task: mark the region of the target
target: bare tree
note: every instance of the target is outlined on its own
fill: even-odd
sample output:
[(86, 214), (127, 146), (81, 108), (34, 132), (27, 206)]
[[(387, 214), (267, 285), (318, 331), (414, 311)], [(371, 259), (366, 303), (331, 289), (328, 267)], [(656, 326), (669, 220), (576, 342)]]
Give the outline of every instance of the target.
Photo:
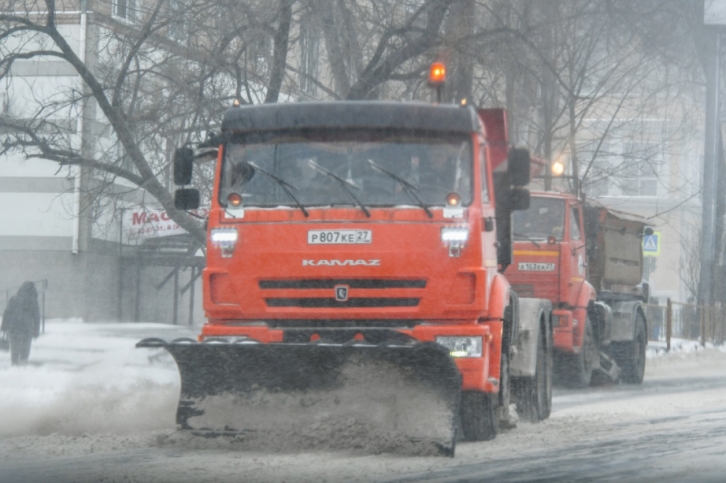
[[(596, 188), (605, 181), (619, 183), (624, 192), (632, 189), (633, 179), (646, 175), (657, 180), (660, 189), (671, 190), (662, 154), (693, 136), (698, 114), (689, 104), (699, 95), (700, 86), (687, 82), (688, 69), (674, 69), (664, 55), (653, 55), (653, 49), (643, 37), (646, 25), (653, 31), (664, 22), (652, 13), (658, 8), (651, 1), (631, 5), (619, 2), (597, 2), (581, 0), (558, 0), (550, 2), (483, 2), (479, 7), (487, 13), (489, 31), (499, 27), (502, 34), (479, 41), (477, 63), (487, 67), (476, 69), (475, 90), (482, 101), (506, 106), (510, 113), (510, 136), (530, 146), (534, 152), (548, 160), (563, 159), (568, 162), (574, 192), (583, 187)], [(676, 33), (670, 43), (684, 42)], [(641, 28), (632, 28), (636, 18)], [(625, 29), (624, 17), (630, 19)]]
[[(274, 103), (279, 97), (286, 60), (292, 1), (281, 1), (278, 9), (270, 9), (262, 2), (243, 5), (223, 0), (213, 3), (190, 0), (181, 8), (178, 2), (159, 0), (136, 10), (134, 24), (121, 22), (102, 11), (94, 12), (96, 34), (84, 53), (74, 50), (59, 28), (57, 7), (54, 0), (42, 2), (5, 2), (0, 17), (1, 60), (0, 77), (8, 77), (17, 61), (58, 59), (71, 64), (81, 81), (50, 96), (35, 98), (21, 110), (1, 117), (2, 153), (18, 151), (29, 157), (39, 157), (58, 162), (60, 166), (76, 166), (83, 170), (86, 209), (109, 203), (108, 197), (140, 189), (158, 201), (175, 221), (202, 243), (206, 235), (201, 223), (186, 213), (175, 209), (169, 187), (169, 163), (174, 146), (201, 140), (218, 124), (222, 112), (235, 98), (251, 103), (263, 98)], [(211, 186), (209, 169), (199, 173), (202, 186)], [(74, 122), (79, 116), (84, 119), (83, 132), (76, 132)]]
[(372, 0), (365, 2), (336, 0), (331, 2), (309, 0), (304, 3), (322, 30), (332, 82), (327, 84), (328, 89), (334, 92), (335, 97), (354, 100), (380, 97), (380, 87), (387, 82), (405, 80), (413, 76), (422, 78), (422, 71), (419, 64), (429, 62), (441, 48), (444, 42), (443, 31), (445, 21), (450, 10), (457, 0), (423, 0), (419, 2), (400, 2), (392, 0)]

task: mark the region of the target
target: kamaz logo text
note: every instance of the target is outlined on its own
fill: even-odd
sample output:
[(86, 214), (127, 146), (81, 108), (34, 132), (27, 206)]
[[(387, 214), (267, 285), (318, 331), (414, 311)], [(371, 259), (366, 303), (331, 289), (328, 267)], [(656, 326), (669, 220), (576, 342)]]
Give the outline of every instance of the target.
[(302, 265), (305, 266), (380, 266), (380, 260), (302, 260)]

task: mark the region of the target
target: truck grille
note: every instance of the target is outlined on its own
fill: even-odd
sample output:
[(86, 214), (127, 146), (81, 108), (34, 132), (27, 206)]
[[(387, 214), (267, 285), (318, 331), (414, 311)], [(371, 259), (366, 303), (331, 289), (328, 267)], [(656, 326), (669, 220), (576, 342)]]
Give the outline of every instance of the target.
[(268, 307), (290, 307), (313, 308), (357, 308), (380, 307), (413, 307), (417, 306), (420, 300), (419, 298), (350, 298), (345, 301), (339, 301), (334, 298), (266, 298), (266, 303)]
[(331, 289), (338, 285), (346, 285), (351, 288), (362, 289), (383, 289), (406, 288), (426, 288), (426, 280), (365, 279), (301, 279), (297, 280), (263, 280), (259, 281), (259, 289)]
[(412, 328), (424, 322), (422, 320), (412, 319), (317, 319), (268, 319), (265, 322), (269, 328), (279, 328), (288, 329), (301, 328), (305, 329), (310, 328), (326, 328), (330, 329), (351, 328)]

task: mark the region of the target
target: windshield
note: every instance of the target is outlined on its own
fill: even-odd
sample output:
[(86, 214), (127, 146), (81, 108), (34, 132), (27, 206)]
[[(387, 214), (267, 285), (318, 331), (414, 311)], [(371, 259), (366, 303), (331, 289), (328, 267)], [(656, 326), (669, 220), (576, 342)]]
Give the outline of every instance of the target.
[(226, 144), (219, 199), (222, 206), (227, 206), (228, 195), (235, 193), (242, 196), (242, 207), (267, 207), (290, 206), (332, 206), (361, 204), (365, 206), (392, 206), (401, 205), (444, 206), (447, 194), (455, 191), (461, 196), (462, 206), (470, 205), (472, 196), (472, 152), (470, 138), (465, 135), (420, 134), (414, 135), (401, 135), (386, 133), (330, 133), (313, 137), (298, 133), (264, 136), (237, 136)]
[(552, 235), (558, 240), (562, 240), (564, 229), (564, 222), (565, 204), (563, 200), (551, 198), (544, 198), (532, 197), (530, 201), (530, 206), (527, 210), (521, 211), (515, 211), (513, 215), (513, 235), (515, 240), (545, 240)]

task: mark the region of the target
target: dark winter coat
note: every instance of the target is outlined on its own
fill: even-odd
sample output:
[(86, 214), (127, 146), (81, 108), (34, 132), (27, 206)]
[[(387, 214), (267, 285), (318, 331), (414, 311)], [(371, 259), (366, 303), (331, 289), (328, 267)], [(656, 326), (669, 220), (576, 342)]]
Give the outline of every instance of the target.
[(37, 292), (35, 286), (32, 282), (25, 282), (18, 291), (16, 295), (11, 298), (3, 314), (1, 330), (11, 336), (25, 334), (38, 337), (40, 330), (40, 315)]

